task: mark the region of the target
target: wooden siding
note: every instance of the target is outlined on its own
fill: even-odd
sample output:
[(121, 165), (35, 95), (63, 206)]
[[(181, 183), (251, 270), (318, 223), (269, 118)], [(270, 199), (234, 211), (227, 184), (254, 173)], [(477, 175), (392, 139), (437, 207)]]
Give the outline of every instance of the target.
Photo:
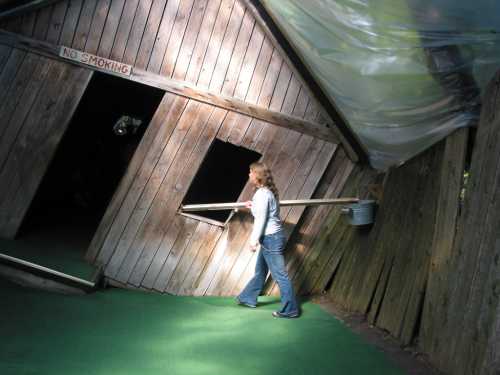
[(87, 70), (14, 49), (0, 47), (0, 178), (3, 182), (0, 186), (0, 236), (10, 238), (14, 237), (18, 229), (59, 142), (86, 87), (92, 73)]
[[(225, 228), (223, 228), (178, 215), (177, 210), (191, 182), (209, 147), (214, 139), (229, 140), (262, 153), (264, 159), (275, 171), (275, 179), (284, 199), (310, 198), (338, 146), (298, 133), (255, 120), (244, 122), (238, 121), (238, 114), (171, 94), (166, 94), (123, 180), (112, 201), (89, 250), (88, 258), (105, 265), (105, 275), (123, 284), (177, 294), (218, 295), (231, 294), (247, 269), (253, 267), (246, 244), (251, 226), (250, 214), (236, 213)], [(299, 89), (290, 71), (285, 69), (274, 80), (278, 83), (271, 106), (285, 107), (288, 112), (314, 119), (320, 112)], [(283, 210), (288, 234), (292, 233), (303, 211)], [(247, 184), (239, 199), (249, 199), (252, 190)], [(238, 127), (238, 137), (231, 136), (233, 127)], [(253, 126), (259, 126), (260, 132), (249, 131)]]
[[(273, 125), (260, 119), (173, 94), (166, 93), (103, 218), (87, 254), (88, 260), (105, 264), (107, 276), (120, 284), (178, 294), (213, 295), (235, 294), (251, 276), (256, 256), (245, 248), (252, 220), (248, 214), (236, 213), (225, 229), (176, 214), (180, 203), (209, 146), (215, 138), (259, 152), (272, 168), (283, 199), (338, 196), (353, 167), (341, 147), (306, 134)], [(2, 23), (0, 27), (38, 40), (67, 46), (130, 64), (138, 69), (192, 84), (201, 89), (326, 126), (328, 117), (297, 74), (254, 19), (253, 13), (239, 0), (79, 0), (59, 2), (53, 5)], [(290, 273), (302, 282), (308, 278), (308, 259), (316, 259), (319, 255), (306, 253), (330, 208), (307, 209), (296, 207), (282, 210), (292, 250), (289, 260)], [(247, 185), (240, 198), (250, 198), (251, 190)], [(300, 246), (293, 245), (295, 240), (300, 241)]]
[[(257, 23), (252, 15), (239, 0), (144, 0), (80, 0), (74, 1), (65, 0), (25, 15), (20, 18), (7, 19), (0, 22), (0, 28), (40, 40), (63, 45), (129, 64), (163, 76), (190, 83), (207, 90), (255, 104), (259, 98), (251, 93), (251, 86), (262, 82), (269, 66), (271, 56), (275, 58), (274, 65), (285, 65), (291, 69)], [(313, 97), (305, 85), (300, 83), (300, 88), (311, 101)]]

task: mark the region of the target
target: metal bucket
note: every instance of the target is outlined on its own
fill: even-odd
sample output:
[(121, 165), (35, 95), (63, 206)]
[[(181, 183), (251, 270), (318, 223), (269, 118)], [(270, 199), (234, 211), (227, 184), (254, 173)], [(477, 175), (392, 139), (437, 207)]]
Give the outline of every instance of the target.
[(351, 204), (343, 207), (341, 212), (346, 216), (350, 225), (357, 226), (372, 224), (374, 220), (375, 210), (376, 205), (374, 200), (361, 200), (357, 203)]

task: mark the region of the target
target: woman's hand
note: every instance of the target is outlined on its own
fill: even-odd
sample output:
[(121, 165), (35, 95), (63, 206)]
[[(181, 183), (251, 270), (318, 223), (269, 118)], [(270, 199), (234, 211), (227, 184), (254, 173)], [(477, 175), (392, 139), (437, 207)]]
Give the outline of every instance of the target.
[(251, 209), (252, 205), (252, 201), (250, 200), (251, 201), (246, 201), (245, 204), (245, 208), (250, 209)]
[(259, 249), (260, 245), (261, 244), (250, 244), (250, 251), (255, 252)]

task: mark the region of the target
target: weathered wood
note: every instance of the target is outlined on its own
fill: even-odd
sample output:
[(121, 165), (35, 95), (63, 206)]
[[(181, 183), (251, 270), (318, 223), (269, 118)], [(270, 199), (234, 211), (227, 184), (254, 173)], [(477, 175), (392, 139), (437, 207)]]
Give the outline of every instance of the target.
[[(342, 219), (339, 210), (335, 210), (335, 216), (327, 219), (330, 213), (334, 212), (332, 207), (325, 206), (318, 209), (310, 209), (304, 216), (304, 220), (299, 225), (291, 240), (294, 245), (289, 251), (288, 260), (288, 271), (299, 294), (307, 294), (316, 288), (315, 293), (323, 292), (342, 257), (343, 253), (334, 248), (336, 241), (341, 241), (342, 227), (338, 228), (337, 223)], [(328, 183), (328, 188), (324, 193), (318, 192), (314, 194), (322, 194), (326, 197), (340, 196), (341, 192), (359, 194), (358, 185), (354, 188), (343, 188), (351, 174), (353, 164), (347, 158), (343, 150), (339, 150), (336, 154), (329, 167), (324, 184)], [(355, 179), (356, 183), (361, 182)]]
[(43, 40), (45, 40), (47, 35), (51, 16), (52, 12), (52, 7), (41, 8), (37, 13), (37, 15), (33, 34), (33, 38)]
[[(189, 145), (194, 148), (188, 157), (183, 159), (188, 161), (184, 164), (196, 167), (192, 169), (186, 169), (181, 172), (177, 170), (185, 166), (177, 166), (174, 171), (172, 184), (175, 184), (175, 187), (167, 184), (165, 191), (172, 191), (172, 195), (168, 198), (168, 202), (160, 211), (156, 211), (162, 216), (158, 220), (160, 224), (152, 228), (153, 235), (149, 235), (150, 239), (155, 237), (157, 232), (160, 239), (164, 228), (168, 228), (170, 216), (175, 215), (176, 209), (180, 204), (193, 178), (195, 173), (202, 161), (205, 154), (213, 140), (217, 131), (221, 124), (225, 116), (225, 111), (215, 109), (206, 125), (204, 130), (198, 139), (195, 145)], [(152, 264), (162, 264), (165, 258), (165, 254), (157, 252)], [(149, 240), (144, 249), (152, 247)], [(167, 272), (173, 272), (173, 269), (169, 269)]]
[(47, 32), (46, 41), (53, 44), (58, 44), (62, 32), (64, 21), (69, 4), (65, 1), (55, 3), (49, 24), (49, 28)]
[(197, 76), (196, 83), (198, 87), (207, 88), (209, 87), (211, 78), (215, 69), (218, 57), (222, 48), (224, 37), (227, 32), (237, 33), (233, 26), (232, 31), (230, 21), (236, 19), (231, 17), (233, 10), (233, 6), (237, 6), (235, 0), (223, 0), (221, 3), (209, 43), (206, 50), (201, 71), (197, 72)]
[(147, 21), (145, 29), (140, 43), (140, 47), (134, 65), (141, 69), (146, 69), (148, 61), (149, 61), (158, 32), (162, 18), (163, 12), (166, 6), (167, 0), (155, 0), (152, 5)]
[(96, 5), (96, 7), (92, 19), (90, 30), (85, 46), (85, 51), (92, 54), (96, 54), (98, 50), (101, 39), (101, 36), (107, 36), (103, 32), (105, 24), (111, 4), (111, 0), (99, 0)]
[(219, 30), (223, 30), (221, 25), (223, 24), (224, 14), (227, 8), (226, 1), (221, 5), (221, 0), (212, 0), (209, 3), (203, 19), (198, 38), (194, 47), (184, 80), (193, 84), (196, 84), (201, 70), (205, 64), (205, 61), (210, 61), (210, 56), (206, 58), (206, 53), (212, 54), (212, 47), (208, 47), (214, 45), (212, 34), (216, 39), (220, 34)]
[[(151, 201), (151, 206), (141, 225), (138, 230), (137, 235), (131, 245), (132, 252), (129, 252), (121, 273), (117, 276), (121, 279), (128, 279), (130, 275), (127, 264), (135, 264), (138, 254), (142, 253), (141, 258), (150, 260), (155, 267), (149, 267), (148, 273), (157, 266), (161, 267), (169, 252), (157, 252), (158, 246), (169, 226), (182, 199), (181, 195), (187, 191), (187, 186), (183, 182), (183, 178), (189, 178), (196, 170), (189, 170), (187, 161), (196, 149), (197, 143), (206, 138), (205, 127), (218, 126), (216, 122), (209, 120), (213, 109), (202, 106), (194, 105), (191, 113), (187, 112), (179, 121), (190, 127), (181, 143), (174, 146), (179, 148), (174, 157), (170, 156), (169, 167), (166, 173), (162, 169), (160, 163), (153, 173), (165, 174), (157, 188), (157, 193)], [(148, 266), (148, 262), (143, 262), (141, 267), (135, 266), (134, 272), (137, 276)]]
[(119, 25), (122, 15), (125, 6), (126, 0), (112, 0), (106, 19), (104, 27), (101, 38), (99, 42), (99, 46), (96, 54), (103, 57), (108, 58), (111, 54), (117, 33)]
[[(149, 61), (147, 65), (147, 70), (158, 74), (160, 71), (162, 62), (171, 36), (174, 23), (179, 6), (180, 0), (175, 0), (173, 1), (168, 1), (159, 29)], [(177, 39), (177, 35), (173, 34), (175, 39)]]
[[(127, 44), (128, 39), (135, 21), (135, 15), (139, 4), (139, 0), (126, 0), (122, 13), (120, 17), (119, 23), (114, 40), (110, 56), (109, 57), (110, 59), (118, 61), (124, 61), (124, 55)], [(144, 4), (144, 1), (140, 2)]]
[(20, 34), (24, 35), (28, 37), (32, 37), (35, 25), (36, 19), (36, 12), (32, 13), (24, 14), (22, 17), (20, 28)]
[(60, 37), (59, 42), (62, 45), (70, 46), (73, 45), (73, 40), (75, 35), (78, 22), (83, 3), (83, 0), (72, 0), (68, 4)]
[(465, 158), (467, 149), (468, 129), (460, 129), (447, 138), (444, 153), (436, 220), (436, 227), (433, 240), (429, 265), (429, 278), (427, 284), (418, 344), (421, 350), (430, 354), (431, 358), (439, 351), (438, 347), (448, 346), (448, 342), (443, 342), (440, 332), (446, 321), (447, 299), (447, 290), (449, 274), (452, 270), (451, 265), (453, 257), (453, 248), (459, 212), (459, 204), (465, 166)]
[(97, 0), (85, 0), (82, 5), (81, 11), (79, 15), (78, 22), (76, 25), (76, 29), (71, 47), (78, 50), (85, 50), (85, 46), (91, 31), (91, 26), (95, 9), (97, 5)]
[(177, 294), (183, 283), (185, 278), (191, 267), (201, 246), (206, 240), (210, 233), (212, 225), (197, 221), (198, 224), (192, 236), (191, 242), (187, 245), (185, 250), (179, 259), (174, 271), (170, 272), (170, 279), (166, 285), (165, 291), (172, 294)]
[(8, 157), (4, 162), (1, 174), (3, 181), (11, 181), (8, 192), (2, 187), (2, 192), (0, 234), (5, 237), (12, 238), (16, 233), (28, 208), (59, 141), (62, 136), (90, 78), (92, 72), (62, 64), (45, 60), (42, 64), (50, 67), (47, 77), (43, 82), (42, 87), (27, 116), (19, 123), (22, 127), (19, 131)]
[(199, 0), (194, 3), (191, 15), (189, 21), (175, 65), (175, 68), (171, 77), (178, 80), (184, 80), (195, 51), (196, 43), (199, 43), (199, 39), (203, 38), (208, 38), (208, 36), (202, 35), (204, 16), (207, 17), (205, 12), (210, 12), (210, 5), (217, 1)]
[(485, 92), (485, 99), (473, 154), (470, 172), (472, 177), (467, 187), (464, 206), (457, 231), (455, 255), (453, 269), (449, 279), (449, 300), (444, 337), (448, 343), (447, 347), (441, 347), (437, 357), (442, 368), (457, 374), (479, 374), (486, 367), (491, 369), (495, 364), (483, 362), (493, 359), (487, 347), (495, 333), (493, 329), (497, 326), (499, 304), (498, 283), (500, 248), (498, 244), (499, 204), (500, 147), (498, 143), (500, 118), (499, 109), (500, 76), (498, 73)]
[[(113, 264), (106, 269), (107, 275), (114, 276), (120, 267), (123, 260), (126, 256), (138, 230), (149, 211), (151, 203), (155, 198), (161, 185), (174, 161), (179, 149), (182, 144), (184, 139), (191, 130), (191, 123), (199, 112), (199, 106), (195, 103), (188, 103), (187, 107), (180, 117), (175, 119), (180, 124), (171, 126), (174, 131), (173, 135), (166, 139), (167, 145), (160, 144), (161, 158), (155, 160), (154, 168), (150, 175), (145, 176), (147, 183), (146, 190), (142, 192), (140, 200), (132, 203), (137, 207), (134, 211), (122, 212), (128, 222), (125, 228), (125, 235), (120, 235), (118, 243), (109, 244), (115, 249), (112, 260)], [(134, 262), (128, 266), (133, 268)], [(134, 249), (138, 249), (135, 245)]]
[(3, 57), (9, 53), (8, 57), (2, 70), (0, 77), (0, 102), (3, 103), (5, 98), (8, 93), (10, 86), (15, 79), (19, 68), (19, 66), (27, 54), (23, 51), (22, 51), (5, 46), (4, 53)]
[[(89, 261), (93, 261), (102, 247), (102, 253), (99, 258), (102, 262), (107, 263), (115, 245), (118, 237), (127, 223), (129, 214), (124, 214), (124, 211), (129, 212), (134, 208), (138, 198), (149, 178), (151, 168), (156, 164), (162, 149), (162, 141), (170, 136), (174, 129), (177, 121), (185, 107), (186, 100), (171, 94), (165, 94), (146, 131), (128, 167), (125, 175), (122, 179), (101, 221), (87, 253), (86, 257)], [(107, 235), (110, 239), (107, 245), (103, 245)], [(111, 226), (116, 227), (110, 233)]]
[(186, 248), (189, 244), (195, 233), (195, 229), (199, 226), (199, 221), (187, 218), (183, 218), (186, 222), (182, 231), (177, 238), (171, 250), (169, 251), (168, 256), (163, 265), (163, 266), (156, 279), (153, 288), (156, 290), (163, 292), (171, 292), (171, 289), (169, 289), (170, 281)]
[[(196, 247), (190, 255), (193, 261), (189, 269), (177, 294), (182, 295), (191, 295), (194, 293), (197, 280), (202, 275), (204, 270), (207, 265), (207, 262), (211, 255), (213, 250), (223, 231), (221, 228), (212, 226), (209, 233), (205, 237), (205, 242), (201, 244), (200, 248), (196, 251)], [(197, 255), (193, 255), (195, 251)]]
[[(161, 76), (137, 69), (134, 69), (132, 73), (127, 79), (161, 89), (184, 96), (209, 104), (240, 113), (244, 115), (252, 117), (289, 129), (293, 130), (335, 143), (339, 142), (328, 129), (321, 125), (304, 120), (301, 118), (254, 105), (232, 98), (216, 94), (210, 91), (204, 91), (197, 87)], [(58, 60), (63, 60), (59, 56), (59, 47), (9, 33), (0, 31), (0, 44), (8, 45), (44, 55), (49, 56)], [(80, 64), (69, 60), (64, 60), (72, 64), (80, 65), (90, 69), (109, 74), (113, 74), (108, 71), (97, 67)]]
[[(173, 24), (172, 35), (175, 37), (171, 37), (164, 55), (160, 70), (160, 74), (168, 77), (172, 76), (178, 56), (187, 28), (191, 16), (191, 12), (194, 5), (192, 0), (183, 0), (181, 3), (176, 16), (175, 23)], [(191, 23), (190, 27), (194, 27)]]
[(126, 42), (126, 46), (123, 57), (122, 61), (128, 64), (133, 65), (135, 64), (141, 44), (142, 37), (145, 31), (146, 25), (147, 20), (151, 10), (153, 1), (151, 0), (142, 0), (138, 1), (138, 5), (134, 16), (132, 26)]
[(1, 78), (1, 74), (8, 60), (13, 49), (7, 46), (0, 46), (0, 76)]
[[(137, 271), (135, 268), (128, 282), (133, 285), (141, 285), (146, 288), (152, 289), (153, 288), (159, 273), (160, 273), (164, 263), (173, 247), (176, 240), (186, 224), (186, 220), (180, 216), (176, 215), (155, 252), (147, 253), (143, 252), (136, 266), (140, 266)], [(145, 273), (141, 268), (141, 264), (148, 266)], [(152, 254), (145, 259), (148, 254)]]
[(11, 87), (6, 90), (7, 97), (0, 105), (0, 123), (2, 126), (0, 129), (0, 171), (6, 156), (9, 152), (11, 144), (13, 143), (19, 130), (19, 128), (15, 122), (11, 123), (10, 120), (14, 113), (18, 104), (22, 99), (23, 94), (27, 88), (29, 81), (32, 79), (34, 71), (40, 61), (40, 57), (35, 55), (29, 54), (20, 65), (14, 81)]
[(0, 21), (7, 18), (11, 18), (35, 11), (41, 8), (49, 6), (61, 0), (34, 0), (24, 4), (16, 6), (11, 7), (8, 9), (0, 12)]

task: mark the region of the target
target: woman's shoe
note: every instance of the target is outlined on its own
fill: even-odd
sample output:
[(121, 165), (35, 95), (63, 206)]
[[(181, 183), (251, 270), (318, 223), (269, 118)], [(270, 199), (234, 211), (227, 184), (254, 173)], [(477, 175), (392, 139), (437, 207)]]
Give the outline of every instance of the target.
[(255, 308), (258, 306), (250, 304), (242, 301), (237, 297), (236, 296), (235, 300), (237, 303), (239, 305), (251, 308)]
[(298, 318), (300, 314), (298, 313), (296, 313), (289, 315), (281, 313), (278, 311), (274, 311), (272, 314), (273, 317), (280, 318), (288, 318), (286, 319)]

